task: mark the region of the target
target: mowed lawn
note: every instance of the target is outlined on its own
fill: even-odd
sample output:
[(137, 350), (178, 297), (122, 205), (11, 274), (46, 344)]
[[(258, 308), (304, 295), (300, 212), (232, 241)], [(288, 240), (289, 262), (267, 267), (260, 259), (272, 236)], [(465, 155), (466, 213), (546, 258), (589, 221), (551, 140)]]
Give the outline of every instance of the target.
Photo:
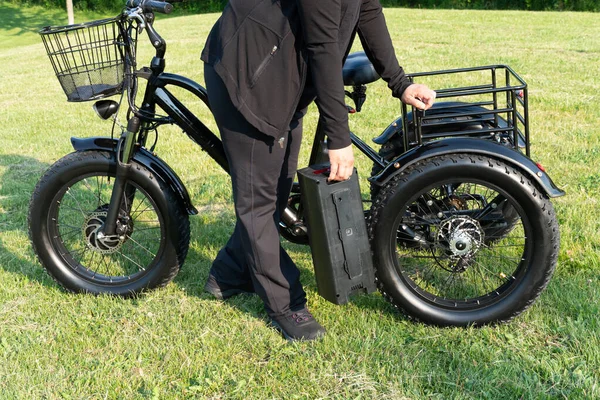
[[(161, 129), (157, 151), (183, 179), (200, 214), (191, 218), (192, 237), (190, 251), (182, 271), (169, 286), (132, 300), (67, 294), (44, 273), (28, 242), (26, 214), (31, 193), (43, 170), (71, 150), (70, 136), (110, 135), (110, 124), (97, 119), (89, 104), (67, 104), (36, 31), (42, 25), (66, 23), (63, 12), (1, 5), (0, 14), (0, 399), (101, 399), (188, 398), (243, 399), (390, 398), (431, 399), (600, 398), (600, 105), (600, 14), (531, 12), (385, 9), (396, 51), (404, 67), (410, 72), (501, 63), (511, 65), (529, 84), (533, 159), (542, 163), (567, 196), (553, 200), (561, 226), (562, 244), (556, 274), (533, 307), (509, 324), (477, 329), (442, 329), (415, 323), (398, 314), (379, 294), (360, 296), (346, 306), (336, 306), (318, 297), (309, 248), (284, 244), (301, 268), (311, 310), (329, 331), (321, 342), (290, 344), (266, 324), (266, 315), (257, 296), (237, 298), (219, 303), (201, 291), (213, 258), (230, 233), (234, 223), (228, 177), (175, 126)], [(167, 69), (203, 82), (200, 51), (217, 14), (158, 18), (155, 25), (168, 42)], [(364, 111), (351, 117), (352, 129), (367, 142), (399, 115), (399, 102), (391, 97), (383, 81), (370, 85)], [(314, 107), (306, 119), (302, 166), (306, 164), (317, 113)], [(214, 123), (198, 101), (185, 96), (186, 101), (214, 130)], [(147, 64), (152, 53), (144, 35), (140, 36), (140, 64)], [(364, 182), (372, 166), (361, 157), (357, 163)], [(77, 22), (101, 16), (76, 14)]]

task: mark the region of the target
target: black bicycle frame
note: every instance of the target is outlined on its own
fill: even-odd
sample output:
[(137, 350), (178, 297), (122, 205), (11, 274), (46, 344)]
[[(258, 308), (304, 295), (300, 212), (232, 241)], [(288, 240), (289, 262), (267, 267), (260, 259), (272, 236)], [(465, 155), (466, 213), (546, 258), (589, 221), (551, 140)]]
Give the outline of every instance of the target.
[[(153, 74), (151, 70), (145, 69), (137, 72), (138, 77), (149, 79), (141, 111), (153, 115), (157, 104), (169, 116), (170, 120), (161, 123), (175, 123), (183, 129), (187, 135), (214, 159), (228, 173), (229, 168), (221, 140), (189, 110), (184, 105), (176, 96), (167, 89), (168, 85), (177, 86), (195, 95), (210, 108), (206, 89), (197, 83), (182, 76), (166, 73)], [(384, 172), (370, 179), (376, 184), (382, 184), (388, 181), (395, 171), (403, 169), (415, 160), (421, 160), (432, 155), (439, 155), (439, 148), (447, 144), (445, 153), (456, 153), (462, 151), (473, 153), (479, 153), (498, 157), (514, 163), (529, 173), (546, 191), (552, 197), (561, 196), (562, 192), (556, 187), (545, 173), (541, 174), (538, 166), (522, 153), (488, 141), (465, 138), (446, 138), (439, 143), (427, 142), (416, 146), (394, 160), (386, 161), (375, 150), (356, 135), (350, 131), (351, 143), (374, 163), (380, 166)], [(325, 136), (320, 123), (318, 123), (309, 160), (310, 165), (322, 163), (328, 161), (324, 150)], [(151, 124), (150, 120), (146, 121), (141, 117), (142, 123)]]
[(229, 167), (221, 140), (174, 96), (165, 86), (170, 85), (177, 86), (193, 94), (205, 103), (210, 109), (206, 89), (192, 80), (175, 74), (162, 73), (154, 77), (150, 77), (146, 92), (144, 104), (141, 110), (153, 113), (156, 104), (168, 115), (173, 122), (183, 129), (184, 132), (227, 172), (229, 173)]
[[(181, 88), (194, 95), (210, 108), (206, 89), (189, 78), (164, 72), (165, 62), (166, 43), (154, 29), (152, 25), (154, 18), (148, 15), (146, 30), (156, 51), (150, 66), (134, 72), (134, 79), (140, 78), (148, 80), (142, 105), (130, 121), (139, 118), (139, 135), (137, 128), (125, 131), (120, 142), (120, 148), (123, 154), (132, 154), (136, 143), (141, 147), (145, 146), (148, 132), (163, 124), (176, 124), (197, 144), (229, 174), (229, 166), (221, 140), (189, 110), (185, 106), (176, 96), (167, 89), (169, 85)], [(525, 171), (545, 189), (549, 196), (554, 197), (564, 194), (537, 165), (526, 156), (517, 151), (484, 140), (444, 138), (439, 142), (423, 142), (422, 123), (428, 118), (423, 115), (417, 115), (416, 122), (417, 143), (411, 146), (404, 135), (405, 153), (392, 160), (385, 160), (371, 147), (352, 132), (350, 134), (352, 144), (382, 170), (378, 175), (368, 178), (373, 184), (382, 185), (413, 162), (432, 156), (441, 154), (439, 148), (444, 148), (446, 153), (466, 152), (490, 155), (498, 155)], [(519, 122), (525, 127), (526, 152), (529, 156), (529, 129), (527, 116), (526, 85), (512, 70), (504, 66), (494, 66), (416, 74), (411, 77), (485, 69), (492, 69), (493, 84), (489, 86), (477, 86), (455, 89), (448, 93), (441, 91), (439, 97), (445, 97), (486, 93), (493, 93), (495, 110), (490, 112), (497, 121), (499, 113), (507, 113), (511, 118), (511, 132), (516, 144), (521, 133), (518, 129)], [(104, 234), (115, 234), (116, 220), (124, 192), (129, 158), (118, 163), (114, 190), (104, 228)], [(315, 133), (309, 164), (313, 165), (328, 161), (325, 151), (325, 135), (320, 122)], [(508, 91), (507, 99), (511, 105), (521, 104), (524, 108), (524, 116), (512, 109), (497, 110), (497, 92)], [(497, 89), (495, 70), (506, 69), (506, 80), (517, 79), (522, 86), (506, 89)], [(408, 128), (406, 106), (403, 106), (403, 128), (406, 133)], [(155, 117), (157, 105), (167, 114), (168, 118)], [(285, 212), (281, 219), (294, 223), (294, 215)], [(516, 96), (517, 90), (525, 91), (525, 96), (523, 100)], [(490, 132), (506, 130), (506, 128), (489, 129)], [(135, 111), (135, 107), (133, 98), (130, 102), (131, 109)], [(460, 137), (471, 132), (459, 132)], [(360, 85), (359, 90), (365, 90), (366, 86)], [(453, 136), (446, 134), (440, 136)]]
[[(229, 166), (226, 158), (221, 140), (201, 121), (172, 93), (165, 87), (169, 85), (177, 86), (193, 94), (203, 102), (210, 109), (207, 93), (206, 89), (191, 79), (179, 75), (161, 72), (157, 75), (153, 74), (150, 68), (136, 72), (137, 77), (148, 79), (142, 110), (142, 114), (154, 114), (156, 104), (172, 119), (163, 123), (174, 122), (183, 129), (188, 136), (214, 159), (225, 171), (229, 173)], [(350, 131), (351, 143), (374, 162), (383, 168), (387, 165), (383, 158), (371, 147)], [(326, 161), (318, 154), (324, 154), (323, 145), (325, 137), (320, 123), (316, 131), (311, 153), (310, 164), (320, 163)], [(144, 117), (141, 118), (144, 123)]]

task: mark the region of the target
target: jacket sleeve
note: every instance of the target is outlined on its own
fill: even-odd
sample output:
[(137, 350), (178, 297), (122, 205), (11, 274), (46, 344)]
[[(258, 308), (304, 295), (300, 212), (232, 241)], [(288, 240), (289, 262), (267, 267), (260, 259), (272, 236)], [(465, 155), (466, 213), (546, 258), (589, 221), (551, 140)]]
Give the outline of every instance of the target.
[(296, 0), (298, 5), (308, 63), (314, 89), (316, 93), (316, 102), (321, 117), (320, 121), (327, 136), (329, 149), (340, 149), (351, 144), (349, 133), (347, 109), (345, 105), (344, 90), (342, 74), (342, 56), (339, 48), (338, 39), (341, 14), (341, 0)]
[(362, 0), (358, 28), (358, 33), (363, 47), (368, 57), (373, 64), (378, 74), (388, 83), (388, 87), (392, 90), (392, 95), (397, 98), (401, 98), (404, 91), (411, 83), (397, 60), (392, 42), (385, 20), (379, 0)]

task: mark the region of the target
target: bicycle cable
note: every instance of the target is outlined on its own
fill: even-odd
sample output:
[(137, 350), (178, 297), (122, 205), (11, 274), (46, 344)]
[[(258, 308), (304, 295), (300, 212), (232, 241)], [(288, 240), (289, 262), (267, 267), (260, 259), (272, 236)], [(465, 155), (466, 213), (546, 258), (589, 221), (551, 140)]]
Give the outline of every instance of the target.
[(149, 112), (136, 106), (135, 101), (138, 90), (138, 79), (136, 74), (137, 62), (137, 42), (138, 34), (145, 28), (147, 23), (143, 14), (138, 11), (142, 10), (139, 8), (123, 13), (128, 24), (123, 33), (124, 39), (126, 41), (125, 46), (126, 57), (125, 58), (125, 69), (127, 97), (129, 108), (127, 115), (127, 119), (131, 118), (131, 114), (141, 118), (148, 122), (161, 124), (168, 123), (172, 124), (173, 120), (168, 116), (158, 115), (154, 112)]

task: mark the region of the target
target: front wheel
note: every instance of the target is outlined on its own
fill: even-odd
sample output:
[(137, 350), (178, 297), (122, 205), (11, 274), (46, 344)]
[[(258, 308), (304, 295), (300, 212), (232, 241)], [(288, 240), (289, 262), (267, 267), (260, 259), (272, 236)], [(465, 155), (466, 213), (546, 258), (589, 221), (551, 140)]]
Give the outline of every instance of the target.
[[(536, 184), (510, 165), (490, 157), (474, 155), (450, 155), (427, 159), (409, 167), (390, 181), (379, 193), (373, 204), (369, 221), (369, 230), (379, 288), (387, 299), (410, 316), (424, 322), (442, 326), (486, 325), (510, 320), (530, 306), (547, 284), (555, 268), (559, 246), (559, 233), (555, 213), (549, 200)], [(498, 234), (498, 228), (506, 224), (504, 212), (507, 208), (514, 209), (514, 225), (509, 233)]]
[(114, 153), (93, 151), (71, 153), (54, 164), (41, 179), (32, 196), (29, 212), (29, 230), (31, 242), (41, 264), (56, 281), (69, 291), (130, 296), (145, 290), (165, 285), (176, 275), (186, 256), (189, 242), (189, 220), (172, 190), (160, 184), (160, 179), (142, 165), (132, 161), (125, 188), (125, 192), (117, 220), (116, 235), (104, 236), (101, 229), (106, 218), (117, 166)]

